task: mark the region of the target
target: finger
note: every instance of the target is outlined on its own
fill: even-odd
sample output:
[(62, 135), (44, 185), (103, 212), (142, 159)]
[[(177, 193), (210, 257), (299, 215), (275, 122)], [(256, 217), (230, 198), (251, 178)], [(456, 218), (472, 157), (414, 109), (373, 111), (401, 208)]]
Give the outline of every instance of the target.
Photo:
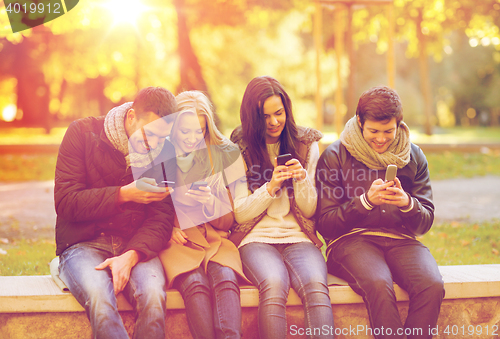
[(113, 284), (115, 295), (117, 295), (123, 290), (124, 286), (124, 285), (121, 279), (114, 279), (113, 282)]
[(157, 184), (155, 179), (153, 178), (143, 177), (145, 178), (138, 179), (145, 182), (151, 185), (152, 185), (156, 186)]
[(105, 261), (95, 267), (96, 270), (102, 270), (109, 266), (110, 264), (110, 262), (107, 258)]
[(396, 187), (399, 187), (397, 188), (402, 189), (402, 186), (400, 181), (397, 176), (396, 178), (395, 176)]

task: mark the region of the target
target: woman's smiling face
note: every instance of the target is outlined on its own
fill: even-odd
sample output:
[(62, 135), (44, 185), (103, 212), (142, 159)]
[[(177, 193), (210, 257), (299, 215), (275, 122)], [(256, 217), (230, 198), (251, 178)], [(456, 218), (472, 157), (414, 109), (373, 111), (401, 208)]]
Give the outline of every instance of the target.
[(207, 122), (206, 121), (206, 117), (202, 115), (197, 115), (193, 113), (185, 113), (180, 116), (175, 130), (171, 133), (177, 153), (182, 154), (190, 153), (200, 147), (202, 142), (204, 142), (204, 138), (206, 131)]
[(263, 106), (263, 112), (266, 124), (266, 143), (272, 144), (277, 142), (285, 126), (286, 120), (286, 113), (280, 96), (275, 95), (266, 99)]

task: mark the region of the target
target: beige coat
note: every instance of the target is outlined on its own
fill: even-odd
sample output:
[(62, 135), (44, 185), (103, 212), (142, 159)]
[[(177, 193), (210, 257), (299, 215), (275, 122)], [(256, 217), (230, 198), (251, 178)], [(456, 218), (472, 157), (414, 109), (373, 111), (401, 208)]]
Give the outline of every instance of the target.
[[(239, 252), (234, 243), (228, 240), (228, 232), (234, 222), (234, 215), (230, 196), (224, 191), (219, 193), (212, 191), (215, 197), (215, 210), (214, 217), (207, 216), (202, 210), (201, 204), (189, 198), (185, 198), (185, 194), (191, 183), (200, 179), (194, 177), (197, 172), (194, 167), (188, 173), (184, 180), (182, 172), (178, 169), (176, 185), (173, 196), (176, 213), (175, 228), (191, 223), (196, 226), (182, 229), (188, 236), (188, 242), (183, 245), (170, 241), (167, 247), (158, 254), (166, 274), (167, 288), (171, 288), (177, 276), (202, 266), (206, 273), (208, 262), (212, 261), (233, 269), (245, 283), (250, 283), (244, 276)], [(208, 221), (200, 224), (200, 220), (208, 220)]]

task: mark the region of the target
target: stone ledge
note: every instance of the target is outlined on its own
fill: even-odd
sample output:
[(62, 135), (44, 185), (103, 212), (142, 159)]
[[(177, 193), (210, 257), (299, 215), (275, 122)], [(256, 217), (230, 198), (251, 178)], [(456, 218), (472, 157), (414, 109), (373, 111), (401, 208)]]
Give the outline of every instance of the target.
[[(51, 276), (0, 276), (0, 313), (61, 312), (83, 312), (83, 309), (70, 293), (62, 291), (54, 282)], [(462, 299), (496, 297), (500, 296), (500, 265), (464, 265), (460, 266), (439, 266), (445, 284), (446, 294), (445, 299)], [(348, 286), (330, 285), (329, 289), (332, 304), (363, 304), (363, 299)], [(241, 301), (242, 307), (256, 307), (258, 303), (258, 290), (252, 286), (241, 286)], [(182, 298), (178, 290), (167, 290), (167, 308), (172, 310), (185, 308)], [(291, 289), (287, 304), (289, 306), (296, 306), (301, 305), (301, 300), (295, 292)], [(133, 309), (123, 296), (118, 295), (118, 306), (120, 310), (128, 311)], [(408, 301), (408, 294), (396, 285), (396, 296), (398, 301)], [(329, 282), (343, 283), (337, 278), (329, 276)]]

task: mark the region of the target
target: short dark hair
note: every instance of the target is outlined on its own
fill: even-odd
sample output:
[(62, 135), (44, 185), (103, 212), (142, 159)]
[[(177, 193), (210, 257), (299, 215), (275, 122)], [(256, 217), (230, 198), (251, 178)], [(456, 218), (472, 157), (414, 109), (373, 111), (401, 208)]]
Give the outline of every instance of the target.
[(176, 112), (177, 110), (177, 104), (174, 95), (169, 91), (164, 88), (160, 87), (147, 87), (140, 90), (137, 95), (133, 103), (132, 107), (135, 111), (139, 118), (143, 117), (146, 112), (152, 112), (156, 114), (160, 117), (164, 117)]
[(400, 98), (396, 91), (386, 86), (377, 86), (371, 88), (360, 95), (356, 112), (362, 127), (366, 120), (383, 121), (390, 120), (396, 117), (397, 127), (403, 119), (403, 110)]

